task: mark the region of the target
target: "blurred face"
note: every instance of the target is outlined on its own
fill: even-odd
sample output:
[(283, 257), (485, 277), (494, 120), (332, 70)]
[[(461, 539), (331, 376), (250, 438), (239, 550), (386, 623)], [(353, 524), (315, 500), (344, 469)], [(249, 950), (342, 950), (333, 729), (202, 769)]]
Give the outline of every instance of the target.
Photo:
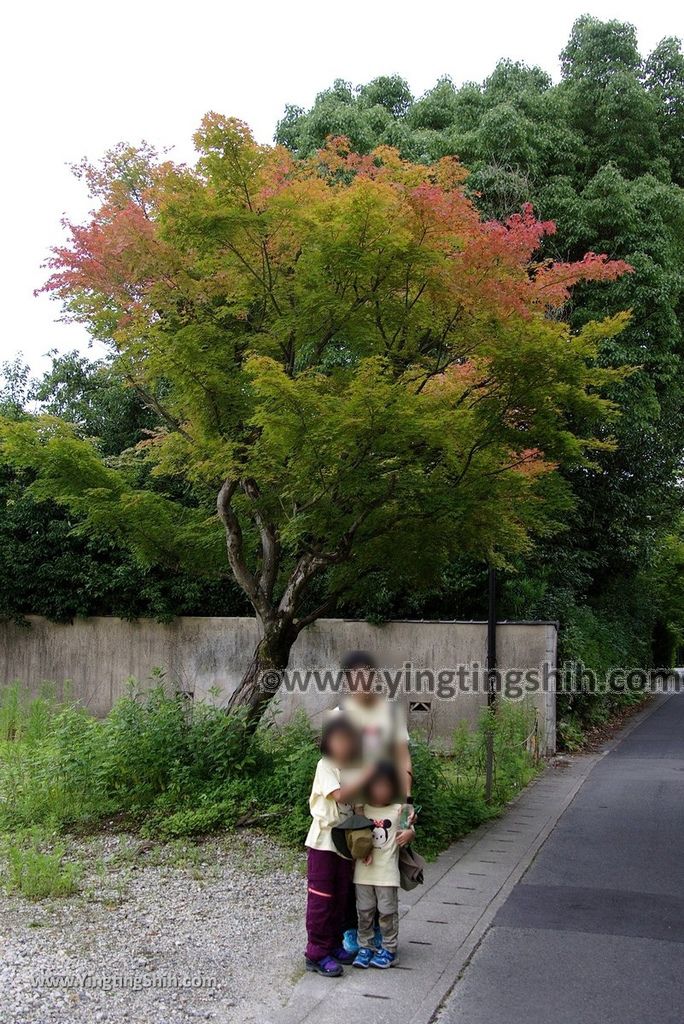
[(357, 744), (353, 736), (346, 730), (339, 729), (332, 732), (329, 736), (327, 742), (328, 753), (331, 760), (337, 764), (349, 764), (353, 759), (355, 755)]
[(360, 667), (350, 670), (346, 673), (348, 686), (350, 694), (358, 700), (365, 703), (370, 702), (376, 699), (375, 684), (375, 670), (369, 667)]
[(394, 787), (391, 780), (382, 777), (373, 781), (369, 788), (369, 796), (371, 805), (380, 807), (386, 806), (393, 802), (395, 796)]

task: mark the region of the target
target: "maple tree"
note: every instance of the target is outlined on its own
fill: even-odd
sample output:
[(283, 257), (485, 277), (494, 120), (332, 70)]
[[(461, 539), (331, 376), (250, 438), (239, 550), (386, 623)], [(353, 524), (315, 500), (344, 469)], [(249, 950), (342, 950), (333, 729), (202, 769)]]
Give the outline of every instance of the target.
[(240, 121), (208, 114), (195, 137), (199, 158), (193, 168), (157, 160), (150, 150), (118, 147), (99, 165), (80, 168), (99, 204), (86, 225), (69, 225), (69, 241), (53, 251), (46, 289), (115, 351), (114, 371), (149, 405), (161, 425), (123, 455), (104, 457), (96, 444), (56, 416), (5, 420), (0, 433), (5, 461), (35, 471), (32, 496), (60, 501), (79, 517), (82, 527), (117, 537), (141, 558), (212, 575), (225, 558), (260, 622), (261, 638), (229, 707), (245, 706), (256, 722), (301, 630), (349, 596), (373, 587), (378, 569), (394, 571), (407, 587), (435, 578), (446, 560), (463, 551), (496, 560), (527, 549), (533, 536), (553, 532), (572, 498), (556, 467), (588, 465), (592, 451), (611, 444), (607, 424), (613, 406), (600, 393), (620, 372), (596, 364), (597, 345), (621, 331), (629, 316), (621, 313), (572, 331), (561, 315), (575, 283), (613, 280), (631, 268), (593, 253), (571, 263), (534, 259), (553, 223), (538, 221), (529, 205), (503, 223), (483, 220), (464, 189), (465, 173), (456, 159), (445, 158), (427, 166), (404, 160), (389, 146), (358, 156), (341, 137), (301, 162), (282, 147), (260, 146)]

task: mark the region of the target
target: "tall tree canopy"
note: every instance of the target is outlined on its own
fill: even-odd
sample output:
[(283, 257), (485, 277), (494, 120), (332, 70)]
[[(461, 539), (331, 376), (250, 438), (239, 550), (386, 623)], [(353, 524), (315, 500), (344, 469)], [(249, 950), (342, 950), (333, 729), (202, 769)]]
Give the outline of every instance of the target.
[(47, 289), (117, 353), (113, 368), (160, 421), (133, 449), (109, 458), (71, 424), (55, 416), (6, 420), (1, 433), (5, 461), (36, 474), (30, 494), (62, 503), (90, 528), (128, 544), (138, 557), (214, 577), (227, 561), (261, 623), (263, 635), (232, 705), (246, 704), (255, 719), (270, 695), (261, 684), (265, 670), (283, 669), (299, 631), (344, 599), (369, 592), (379, 572), (389, 570), (407, 586), (431, 582), (457, 553), (500, 559), (526, 551), (531, 537), (555, 530), (572, 497), (556, 467), (583, 466), (611, 441), (605, 419), (613, 407), (600, 393), (625, 375), (597, 364), (596, 349), (626, 326), (626, 314), (587, 321), (574, 331), (561, 315), (575, 284), (616, 280), (631, 268), (590, 252), (579, 261), (538, 260), (539, 245), (555, 229), (525, 207), (502, 222), (483, 219), (465, 191), (462, 166), (450, 156), (427, 165), (405, 160), (389, 146), (358, 155), (344, 138), (332, 139), (309, 159), (297, 160), (283, 147), (258, 146), (243, 123), (210, 113), (195, 137), (199, 157), (194, 168), (156, 161), (150, 151), (119, 147), (98, 166), (82, 168), (98, 204), (88, 224), (70, 226), (70, 241), (54, 251)]
[[(665, 38), (645, 60), (640, 54), (632, 25), (580, 17), (561, 56), (562, 78), (556, 85), (541, 69), (503, 60), (482, 84), (468, 83), (459, 88), (444, 78), (423, 96), (415, 99), (403, 78), (385, 77), (355, 89), (341, 80), (319, 95), (310, 111), (287, 107), (275, 137), (302, 158), (312, 153), (329, 133), (345, 132), (362, 154), (381, 144), (395, 145), (405, 158), (428, 163), (456, 154), (471, 171), (466, 187), (485, 216), (505, 219), (530, 201), (541, 218), (554, 220), (558, 230), (541, 243), (545, 257), (573, 261), (589, 249), (628, 261), (635, 272), (605, 287), (583, 286), (575, 291), (568, 313), (573, 328), (628, 307), (633, 315), (625, 332), (600, 344), (601, 365), (639, 367), (610, 393), (623, 412), (616, 426), (617, 448), (598, 455), (594, 470), (566, 473), (579, 499), (570, 532), (525, 560), (507, 596), (509, 613), (559, 617), (567, 624), (589, 606), (607, 621), (623, 620), (616, 652), (623, 659), (648, 659), (648, 638), (658, 616), (658, 605), (645, 594), (643, 575), (678, 519), (682, 502), (681, 475), (684, 428), (684, 390), (682, 324), (684, 307), (684, 60), (678, 40)], [(383, 612), (404, 608), (401, 594), (384, 600)], [(454, 593), (448, 590), (441, 612), (454, 614)], [(566, 630), (566, 638), (578, 637), (578, 630)], [(583, 653), (579, 643), (568, 653)]]

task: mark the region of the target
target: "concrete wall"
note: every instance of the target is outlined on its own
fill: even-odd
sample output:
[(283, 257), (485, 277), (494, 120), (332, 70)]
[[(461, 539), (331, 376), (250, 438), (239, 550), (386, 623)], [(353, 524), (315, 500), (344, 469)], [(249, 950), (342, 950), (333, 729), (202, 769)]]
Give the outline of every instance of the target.
[[(103, 617), (78, 620), (72, 625), (58, 625), (33, 615), (25, 628), (14, 623), (0, 623), (0, 685), (18, 680), (36, 692), (44, 681), (54, 684), (59, 695), (68, 680), (70, 694), (98, 715), (104, 715), (126, 688), (127, 679), (148, 680), (155, 669), (163, 670), (167, 683), (205, 699), (215, 687), (220, 691), (218, 702), (225, 700), (237, 684), (258, 638), (256, 620), (249, 618), (183, 617), (165, 625), (149, 620), (133, 622)], [(290, 670), (336, 669), (345, 650), (360, 648), (376, 652), (382, 664), (397, 669), (409, 661), (414, 668), (453, 669), (462, 664), (486, 664), (486, 623), (478, 622), (394, 621), (378, 628), (362, 621), (329, 619), (317, 622), (299, 637), (292, 654)], [(555, 665), (557, 632), (556, 623), (500, 623), (497, 629), (497, 660), (499, 668), (541, 669), (544, 664)], [(458, 693), (453, 699), (438, 699), (435, 694), (411, 692), (410, 725), (426, 730), (431, 736), (449, 739), (460, 720), (474, 725), (487, 696), (481, 693)], [(304, 707), (315, 722), (340, 699), (329, 687), (310, 686), (306, 692), (280, 692), (277, 701), (279, 719), (286, 720), (297, 708)], [(532, 700), (538, 710), (542, 748), (555, 749), (555, 695), (538, 692)]]

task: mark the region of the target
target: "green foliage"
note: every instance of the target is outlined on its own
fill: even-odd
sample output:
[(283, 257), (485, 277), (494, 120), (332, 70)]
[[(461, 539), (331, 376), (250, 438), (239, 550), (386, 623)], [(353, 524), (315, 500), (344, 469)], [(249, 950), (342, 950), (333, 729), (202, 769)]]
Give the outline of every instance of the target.
[(670, 667), (675, 664), (678, 652), (684, 645), (684, 517), (680, 517), (672, 532), (661, 537), (651, 563), (642, 576), (643, 584), (647, 592), (652, 595), (658, 628), (654, 636), (653, 662), (656, 667)]
[(558, 743), (561, 750), (575, 751), (581, 748), (585, 743), (588, 731), (594, 728), (608, 725), (623, 713), (643, 702), (643, 694), (637, 692), (597, 694), (576, 691), (571, 694), (559, 694), (557, 699), (558, 729)]
[[(43, 615), (54, 621), (67, 622), (77, 616), (114, 615), (127, 619), (146, 617), (167, 620), (178, 614), (232, 615), (245, 613), (249, 607), (226, 571), (215, 578), (200, 577), (166, 564), (143, 564), (112, 535), (82, 529), (78, 518), (54, 501), (38, 501), (31, 491), (36, 473), (0, 465), (0, 604), (0, 617), (19, 619), (26, 614)], [(90, 362), (76, 353), (53, 357), (52, 366), (40, 380), (33, 380), (20, 359), (0, 370), (0, 412), (17, 420), (26, 419), (29, 403), (72, 424), (79, 437), (93, 439), (99, 450), (110, 459), (139, 442), (155, 420), (133, 388), (126, 386), (107, 361)]]
[(19, 354), (13, 361), (5, 361), (0, 364), (0, 415), (15, 419), (21, 418), (25, 413), (26, 405), (33, 396), (33, 384), (29, 366), (23, 362), (22, 358)]
[(582, 723), (579, 718), (571, 713), (566, 713), (559, 718), (557, 730), (558, 736), (558, 741), (561, 749), (570, 752), (575, 752), (581, 749), (584, 743), (585, 737), (585, 732)]
[(411, 743), (414, 778), (414, 800), (421, 808), (416, 846), (422, 853), (433, 856), (455, 839), (472, 829), (492, 815), (495, 810), (486, 804), (481, 780), (472, 775), (465, 778), (455, 778), (453, 771), (459, 765), (451, 765), (447, 759), (437, 755), (424, 740), (417, 739)]
[[(534, 713), (525, 707), (501, 701), (495, 711), (483, 710), (476, 730), (471, 731), (464, 722), (455, 730), (452, 756), (440, 758), (425, 741), (413, 740), (411, 746), (415, 780), (415, 801), (421, 806), (419, 839), (420, 849), (432, 855), (483, 821), (500, 813), (503, 808), (536, 774), (534, 759), (526, 743), (534, 728)], [(494, 767), (492, 797), (488, 804), (485, 800), (484, 780), (486, 759), (486, 734), (492, 732), (494, 749)]]
[[(241, 780), (213, 790), (201, 791), (192, 801), (192, 806), (188, 806), (187, 794), (177, 792), (173, 795), (156, 800), (154, 811), (142, 826), (143, 834), (169, 840), (204, 834), (219, 830), (231, 830), (242, 813), (249, 798), (249, 787), (245, 781)], [(172, 809), (180, 805), (180, 809)]]
[(533, 759), (534, 744), (538, 740), (535, 730), (536, 714), (534, 708), (525, 704), (511, 703), (501, 700), (496, 709), (483, 713), (479, 725), (479, 742), (482, 750), (486, 731), (493, 732), (494, 765), (493, 782), (493, 800), (501, 806), (509, 801), (534, 777), (536, 770)]
[(57, 707), (51, 687), (46, 684), (41, 689), (41, 694), (27, 702), (24, 690), (19, 683), (14, 683), (0, 689), (0, 743), (17, 740), (29, 745), (33, 745), (42, 741), (48, 736), (52, 728)]
[(36, 901), (50, 897), (67, 897), (77, 892), (81, 873), (80, 865), (65, 860), (65, 847), (52, 841), (47, 850), (43, 848), (46, 842), (39, 830), (33, 829), (22, 836), (0, 844), (0, 884), (12, 893), (17, 893), (32, 901)]
[[(283, 728), (265, 725), (251, 735), (241, 715), (230, 715), (212, 703), (189, 703), (181, 696), (167, 695), (160, 685), (145, 694), (132, 688), (101, 722), (71, 704), (60, 706), (46, 697), (32, 700), (15, 686), (0, 694), (0, 723), (12, 722), (11, 738), (0, 741), (0, 832), (14, 832), (24, 837), (31, 828), (44, 830), (95, 827), (106, 817), (122, 815), (145, 835), (170, 840), (218, 830), (232, 830), (242, 823), (262, 827), (288, 846), (301, 846), (310, 823), (308, 800), (319, 752), (312, 727), (303, 713)], [(483, 728), (455, 747), (455, 758), (442, 756), (419, 738), (412, 740), (417, 803), (422, 806), (419, 847), (430, 856), (500, 809), (534, 774), (534, 765), (522, 742), (529, 731), (529, 715), (518, 707), (503, 705), (493, 720), (496, 766), (494, 801), (485, 805), (483, 785)], [(70, 869), (56, 870), (64, 851), (52, 849), (52, 860), (44, 860), (33, 841), (30, 853), (15, 852), (16, 868), (26, 861), (28, 873), (44, 871), (66, 880)]]
[(255, 793), (255, 807), (263, 810), (266, 825), (285, 843), (302, 843), (310, 824), (308, 802), (313, 774), (320, 755), (315, 734), (306, 716), (302, 713), (283, 729), (263, 729), (259, 734), (260, 755)]
[[(111, 713), (100, 722), (75, 705), (51, 706), (48, 716), (42, 703), (43, 735), (23, 743), (21, 730), (15, 734), (19, 742), (5, 742), (0, 763), (0, 827), (23, 827), (32, 823), (55, 820), (63, 824), (92, 821), (106, 814), (123, 813), (135, 816), (154, 811), (157, 800), (160, 810), (176, 809), (181, 798), (190, 802), (203, 789), (230, 783), (233, 774), (246, 774), (251, 754), (244, 737), (244, 726), (239, 715), (228, 716), (215, 707), (200, 704), (193, 710), (182, 696), (167, 696), (160, 685), (143, 695), (131, 686), (130, 692), (118, 701)], [(29, 722), (38, 718), (33, 702), (27, 701), (19, 717)], [(14, 687), (3, 704), (10, 712), (17, 705)]]
[(64, 354), (53, 354), (51, 367), (35, 385), (32, 396), (46, 413), (62, 418), (76, 426), (82, 436), (97, 438), (103, 456), (117, 455), (138, 443), (157, 423), (157, 416), (144, 403), (139, 392), (115, 371), (110, 361), (104, 359), (91, 361), (76, 351)]
[[(95, 370), (72, 357), (44, 382), (42, 414), (0, 420), (1, 457), (33, 502), (63, 505), (80, 535), (103, 537), (116, 548), (127, 547), (138, 565), (216, 580), (225, 579), (226, 562), (264, 628), (253, 671), (284, 666), (298, 632), (344, 598), (363, 600), (372, 579), (394, 570), (406, 585), (430, 585), (450, 559), (463, 552), (503, 563), (559, 529), (573, 498), (557, 467), (589, 467), (594, 452), (609, 448), (613, 404), (603, 396), (626, 376), (599, 363), (599, 345), (627, 328), (629, 315), (619, 311), (571, 329), (562, 314), (573, 286), (615, 279), (631, 270), (626, 263), (590, 254), (584, 260), (537, 263), (536, 254), (549, 228), (528, 209), (500, 224), (485, 224), (464, 188), (458, 162), (410, 163), (385, 146), (366, 159), (340, 139), (309, 160), (297, 163), (283, 149), (257, 145), (242, 122), (211, 113), (194, 136), (199, 156), (195, 166), (160, 163), (150, 153), (116, 150), (98, 166), (81, 168), (100, 204), (87, 225), (71, 226), (68, 244), (53, 250), (46, 289), (62, 301), (66, 313), (110, 343), (114, 361)], [(373, 125), (403, 114), (409, 99), (401, 81), (382, 79), (356, 97), (339, 81), (322, 102), (346, 109), (356, 102)], [(139, 397), (151, 419), (132, 449), (116, 413), (124, 398), (136, 409)], [(249, 704), (256, 722), (268, 697), (247, 675), (230, 701)], [(448, 112), (454, 87), (442, 81), (432, 100)], [(515, 129), (510, 147), (525, 146), (525, 131)], [(107, 424), (109, 448), (98, 435)]]
[[(373, 127), (360, 98), (364, 88), (344, 90), (344, 120), (368, 149), (382, 143), (398, 145), (403, 156), (432, 163), (446, 154), (457, 154), (469, 170), (468, 185), (484, 215), (502, 219), (531, 201), (540, 216), (555, 221), (558, 231), (544, 242), (544, 256), (574, 259), (589, 249), (627, 260), (635, 272), (605, 287), (583, 286), (574, 293), (570, 313), (573, 326), (628, 307), (633, 313), (626, 331), (599, 344), (599, 361), (606, 366), (638, 368), (609, 391), (621, 414), (611, 426), (617, 447), (596, 454), (593, 467), (564, 472), (578, 500), (575, 510), (565, 512), (566, 531), (509, 563), (513, 571), (502, 581), (501, 616), (560, 619), (563, 657), (578, 658), (600, 671), (608, 664), (640, 665), (671, 660), (683, 624), (676, 552), (682, 504), (681, 473), (684, 430), (683, 316), (684, 302), (684, 58), (679, 40), (665, 38), (645, 59), (640, 55), (634, 28), (630, 24), (579, 17), (561, 57), (562, 79), (555, 85), (541, 69), (503, 60), (482, 84), (468, 83), (459, 88), (444, 78), (419, 99), (406, 96), (399, 112)], [(468, 585), (479, 570), (461, 557), (424, 591), (408, 593), (403, 581), (387, 577), (366, 600), (368, 609), (386, 618), (404, 614), (472, 617), (484, 612), (477, 588)], [(342, 96), (333, 90), (320, 94), (310, 111), (289, 112), (286, 136), (279, 125), (275, 136), (302, 157), (321, 144), (326, 125), (335, 123)], [(352, 610), (363, 613), (367, 608), (360, 601)]]

